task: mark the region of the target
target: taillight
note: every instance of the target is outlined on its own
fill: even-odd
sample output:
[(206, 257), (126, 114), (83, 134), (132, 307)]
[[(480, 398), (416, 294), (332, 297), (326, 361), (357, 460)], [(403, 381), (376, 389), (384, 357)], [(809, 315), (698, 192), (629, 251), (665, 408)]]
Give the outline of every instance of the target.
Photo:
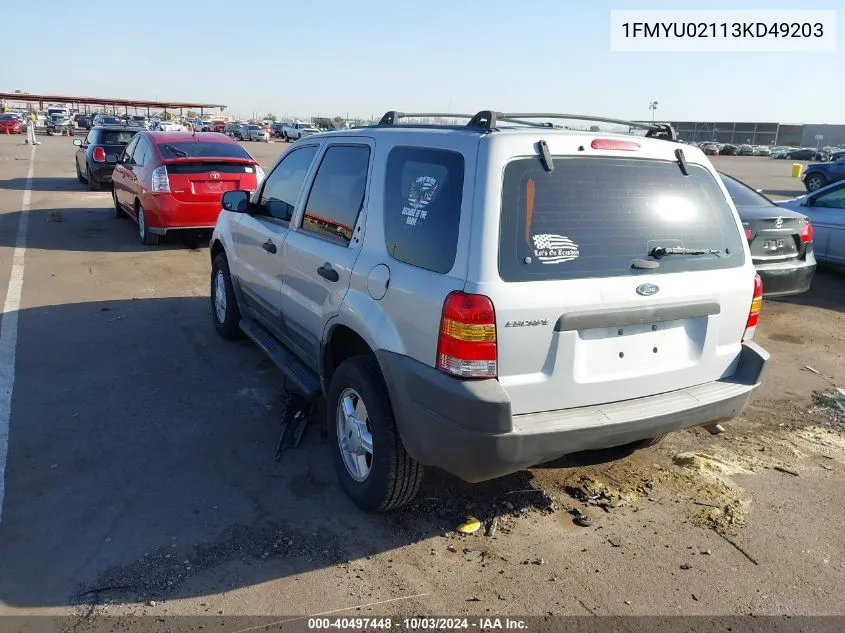
[(103, 147), (98, 146), (93, 149), (92, 159), (96, 162), (105, 162), (106, 158), (106, 154)]
[(263, 180), (265, 176), (265, 172), (263, 170), (260, 166), (255, 166), (256, 180), (256, 185), (260, 185)]
[(592, 149), (618, 150), (635, 151), (639, 149), (640, 145), (637, 143), (629, 141), (613, 139), (594, 139), (591, 144)]
[(151, 177), (151, 192), (162, 193), (170, 192), (169, 180), (166, 166), (160, 166), (153, 170)]
[(750, 241), (751, 241), (752, 237), (752, 233), (751, 229), (747, 228), (745, 228), (745, 235), (747, 240)]
[(455, 291), (447, 296), (443, 306), (437, 350), (437, 370), (462, 378), (495, 378), (497, 374), (497, 343), (494, 306), (487, 296), (471, 294)]
[(808, 222), (802, 226), (799, 231), (801, 241), (806, 244), (812, 242), (814, 238), (814, 233), (812, 225)]
[(759, 274), (755, 274), (754, 289), (753, 296), (744, 334), (742, 338), (743, 342), (753, 339), (759, 319), (762, 303), (762, 296), (763, 290), (762, 281)]

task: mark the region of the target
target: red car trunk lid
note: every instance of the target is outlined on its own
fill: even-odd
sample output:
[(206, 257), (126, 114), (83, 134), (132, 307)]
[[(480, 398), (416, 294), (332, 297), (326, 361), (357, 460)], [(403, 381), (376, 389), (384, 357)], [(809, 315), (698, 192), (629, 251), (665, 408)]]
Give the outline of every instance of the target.
[(239, 189), (253, 191), (257, 188), (256, 165), (247, 161), (203, 159), (173, 159), (165, 162), (169, 179), (171, 194), (175, 199), (188, 202), (219, 202), (222, 194), (227, 191)]

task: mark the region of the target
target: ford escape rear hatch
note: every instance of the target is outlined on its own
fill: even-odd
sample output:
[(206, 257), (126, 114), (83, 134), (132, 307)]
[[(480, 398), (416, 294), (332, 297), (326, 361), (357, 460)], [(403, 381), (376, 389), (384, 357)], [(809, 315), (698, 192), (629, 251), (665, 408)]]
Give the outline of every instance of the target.
[[(711, 172), (701, 165), (665, 160), (608, 156), (555, 157), (550, 172), (537, 157), (518, 158), (506, 164), (503, 180), (498, 270), (503, 283), (490, 285), (496, 313), (499, 380), (510, 396), (513, 414), (555, 410), (632, 399), (710, 382), (733, 374), (753, 292), (753, 269), (746, 276), (743, 236), (725, 195)], [(664, 154), (672, 156), (674, 145), (665, 144)]]

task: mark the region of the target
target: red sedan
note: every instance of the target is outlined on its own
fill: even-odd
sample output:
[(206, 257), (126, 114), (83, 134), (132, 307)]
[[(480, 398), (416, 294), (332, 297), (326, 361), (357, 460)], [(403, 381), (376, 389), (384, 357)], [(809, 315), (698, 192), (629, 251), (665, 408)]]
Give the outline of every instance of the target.
[(221, 195), (230, 190), (255, 191), (264, 176), (264, 172), (254, 158), (234, 140), (220, 133), (160, 132), (145, 132), (136, 135), (119, 158), (112, 177), (115, 212), (118, 217), (128, 215), (137, 221), (142, 244), (155, 245), (168, 231), (190, 229), (213, 229), (221, 208)]
[(12, 114), (2, 114), (0, 117), (0, 134), (23, 134), (25, 130), (19, 118)]

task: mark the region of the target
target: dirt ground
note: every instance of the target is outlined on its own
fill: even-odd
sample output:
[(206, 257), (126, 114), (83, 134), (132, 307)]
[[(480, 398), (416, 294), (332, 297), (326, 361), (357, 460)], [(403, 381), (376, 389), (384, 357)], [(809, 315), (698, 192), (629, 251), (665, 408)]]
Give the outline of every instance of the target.
[[(300, 448), (274, 461), (282, 399), (279, 376), (254, 346), (217, 339), (208, 316), (208, 248), (173, 241), (158, 248), (141, 247), (132, 221), (113, 219), (109, 192), (89, 193), (74, 179), (71, 142), (47, 137), (35, 154), (0, 539), (0, 615), (71, 615), (84, 627), (107, 616), (153, 615), (300, 616), (330, 612), (341, 616), (746, 615), (841, 615), (845, 613), (845, 485), (845, 423), (832, 395), (845, 381), (845, 277), (840, 271), (819, 270), (810, 293), (786, 300), (765, 301), (756, 340), (772, 354), (767, 374), (755, 402), (719, 436), (699, 429), (675, 433), (653, 449), (583, 454), (475, 487), (433, 471), (414, 505), (387, 515), (363, 515), (346, 498), (335, 481), (320, 420), (310, 426)], [(8, 284), (31, 152), (14, 137), (0, 137), (0, 299)], [(747, 157), (715, 157), (717, 167), (777, 196), (801, 194), (787, 161)], [(268, 167), (284, 144), (245, 144)], [(478, 532), (465, 536), (454, 529), (469, 514), (483, 524)]]

